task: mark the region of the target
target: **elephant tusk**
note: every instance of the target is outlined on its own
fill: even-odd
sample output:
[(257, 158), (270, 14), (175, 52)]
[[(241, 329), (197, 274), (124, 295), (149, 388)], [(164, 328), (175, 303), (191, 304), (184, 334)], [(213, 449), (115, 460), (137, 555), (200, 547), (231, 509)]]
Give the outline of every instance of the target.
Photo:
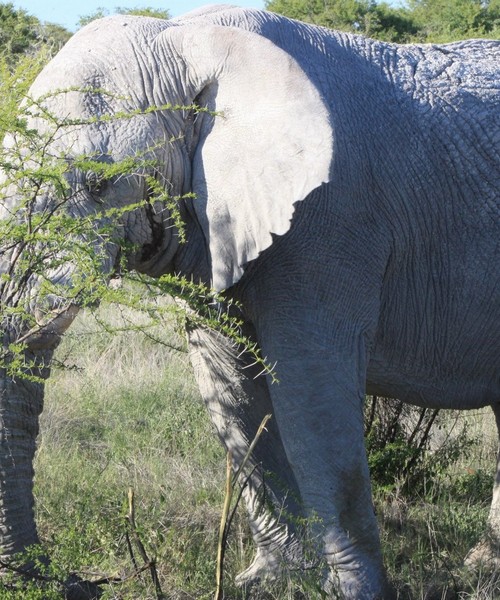
[(30, 350), (35, 350), (46, 349), (57, 344), (61, 336), (68, 328), (76, 316), (79, 310), (79, 306), (71, 304), (63, 309), (50, 312), (47, 317), (44, 323), (38, 324), (16, 340), (16, 344), (24, 344)]

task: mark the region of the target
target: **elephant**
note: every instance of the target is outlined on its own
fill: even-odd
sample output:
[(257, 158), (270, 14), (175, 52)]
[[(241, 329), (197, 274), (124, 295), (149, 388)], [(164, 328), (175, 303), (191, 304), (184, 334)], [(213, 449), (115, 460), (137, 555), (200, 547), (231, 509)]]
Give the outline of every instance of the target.
[[(227, 300), (237, 300), (245, 333), (274, 367), (277, 380), (258, 375), (258, 367), (224, 335), (198, 325), (187, 330), (193, 370), (217, 432), (238, 468), (264, 415), (273, 415), (253, 454), (243, 493), (256, 549), (255, 560), (237, 579), (249, 587), (292, 570), (313, 569), (327, 596), (360, 599), (391, 598), (392, 591), (384, 570), (363, 437), (363, 403), (366, 392), (399, 399), (423, 407), (469, 409), (491, 406), (500, 422), (500, 232), (499, 121), (500, 41), (474, 40), (443, 45), (396, 45), (306, 24), (264, 11), (216, 4), (170, 20), (118, 15), (95, 21), (78, 31), (37, 77), (29, 93), (57, 113), (82, 124), (53, 138), (52, 152), (68, 161), (81, 152), (112, 164), (142, 152), (155, 157), (169, 194), (177, 197), (187, 239), (183, 244), (170, 212), (150, 204), (119, 212), (114, 224), (130, 242), (127, 267), (155, 277), (174, 272), (215, 289)], [(33, 514), (32, 463), (43, 396), (42, 382), (16, 380), (4, 369), (0, 405), (2, 420), (0, 539), (3, 561), (38, 540)], [(76, 210), (85, 215), (94, 213), (96, 205), (131, 207), (148, 194), (142, 173), (96, 183), (90, 172), (68, 170)], [(7, 319), (3, 321), (4, 340), (26, 339), (26, 352), (45, 379), (50, 374), (50, 356), (78, 309), (77, 299), (62, 309), (54, 298), (54, 317), (33, 337)], [(498, 466), (484, 544), (496, 555), (500, 536), (500, 470)], [(121, 251), (110, 239), (103, 241), (102, 271), (111, 279)], [(70, 282), (76, 276), (70, 261), (57, 276)], [(40, 205), (52, 202), (49, 184), (39, 190)], [(30, 307), (36, 310), (36, 280), (30, 287)], [(3, 271), (11, 255), (3, 251)], [(131, 118), (106, 118), (127, 112)]]

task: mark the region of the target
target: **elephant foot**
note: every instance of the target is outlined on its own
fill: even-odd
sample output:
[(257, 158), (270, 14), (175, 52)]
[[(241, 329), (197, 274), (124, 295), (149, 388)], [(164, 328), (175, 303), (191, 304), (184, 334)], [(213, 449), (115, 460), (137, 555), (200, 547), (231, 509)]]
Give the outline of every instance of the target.
[(313, 565), (304, 559), (302, 545), (296, 540), (294, 540), (282, 546), (274, 545), (273, 549), (258, 547), (253, 561), (250, 566), (241, 573), (235, 579), (236, 585), (250, 591), (270, 583), (278, 581), (290, 576), (292, 572), (301, 577), (306, 573), (311, 571)]
[(250, 566), (238, 575), (235, 580), (236, 585), (248, 589), (261, 585), (265, 582), (271, 582), (279, 579), (284, 569), (283, 557), (279, 551), (266, 552), (259, 548), (253, 561)]
[(485, 568), (493, 570), (497, 570), (500, 569), (500, 546), (497, 537), (492, 535), (486, 535), (469, 551), (464, 561), (464, 565), (471, 568)]

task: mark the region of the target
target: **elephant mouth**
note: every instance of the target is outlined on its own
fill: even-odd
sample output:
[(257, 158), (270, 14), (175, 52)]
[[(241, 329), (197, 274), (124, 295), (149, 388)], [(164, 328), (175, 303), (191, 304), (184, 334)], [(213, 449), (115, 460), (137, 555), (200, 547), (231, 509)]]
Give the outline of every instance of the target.
[(151, 241), (142, 247), (141, 258), (141, 263), (147, 263), (156, 259), (164, 246), (167, 232), (162, 222), (156, 217), (153, 205), (148, 202), (145, 206), (145, 211), (146, 217), (151, 233)]
[(129, 268), (145, 274), (152, 277), (159, 277), (164, 274), (172, 272), (174, 256), (178, 248), (178, 239), (174, 227), (165, 225), (148, 216), (148, 220), (151, 227), (152, 237), (150, 241), (142, 246), (137, 254), (129, 259)]

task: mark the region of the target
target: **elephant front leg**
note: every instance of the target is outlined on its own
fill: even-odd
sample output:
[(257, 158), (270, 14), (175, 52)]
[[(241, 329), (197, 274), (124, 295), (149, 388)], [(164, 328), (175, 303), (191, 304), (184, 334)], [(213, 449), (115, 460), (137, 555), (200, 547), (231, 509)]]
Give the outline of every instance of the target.
[[(308, 542), (312, 552), (316, 551), (318, 558), (317, 580), (323, 579), (325, 590), (332, 596), (355, 600), (389, 599), (393, 594), (387, 584), (383, 566), (377, 525), (372, 502), (368, 466), (364, 444), (363, 409), (366, 352), (364, 346), (363, 335), (355, 336), (352, 331), (339, 331), (334, 338), (340, 346), (337, 350), (321, 340), (325, 332), (310, 333), (296, 336), (288, 330), (281, 336), (279, 328), (266, 326), (263, 336), (263, 348), (267, 355), (277, 362), (277, 374), (280, 384), (271, 387), (273, 405), (287, 455), (292, 466), (308, 516), (309, 527)], [(321, 571), (320, 560), (327, 566)]]
[(485, 567), (496, 569), (500, 568), (500, 403), (492, 405), (492, 407), (495, 417), (499, 441), (499, 449), (497, 455), (497, 463), (494, 481), (492, 500), (485, 533), (477, 544), (470, 550), (465, 559), (465, 565), (472, 567)]
[(263, 581), (277, 578), (284, 569), (291, 568), (296, 569), (304, 566), (300, 528), (302, 514), (301, 503), (296, 482), (285, 455), (271, 402), (266, 378), (258, 375), (261, 368), (250, 364), (253, 360), (240, 355), (232, 342), (216, 332), (197, 327), (188, 332), (191, 360), (200, 390), (218, 434), (226, 449), (231, 453), (235, 470), (239, 467), (265, 414), (273, 414), (257, 444), (243, 478), (244, 483), (243, 496), (249, 518), (250, 528), (256, 547), (256, 554), (253, 562), (236, 580), (240, 585), (251, 586)]

